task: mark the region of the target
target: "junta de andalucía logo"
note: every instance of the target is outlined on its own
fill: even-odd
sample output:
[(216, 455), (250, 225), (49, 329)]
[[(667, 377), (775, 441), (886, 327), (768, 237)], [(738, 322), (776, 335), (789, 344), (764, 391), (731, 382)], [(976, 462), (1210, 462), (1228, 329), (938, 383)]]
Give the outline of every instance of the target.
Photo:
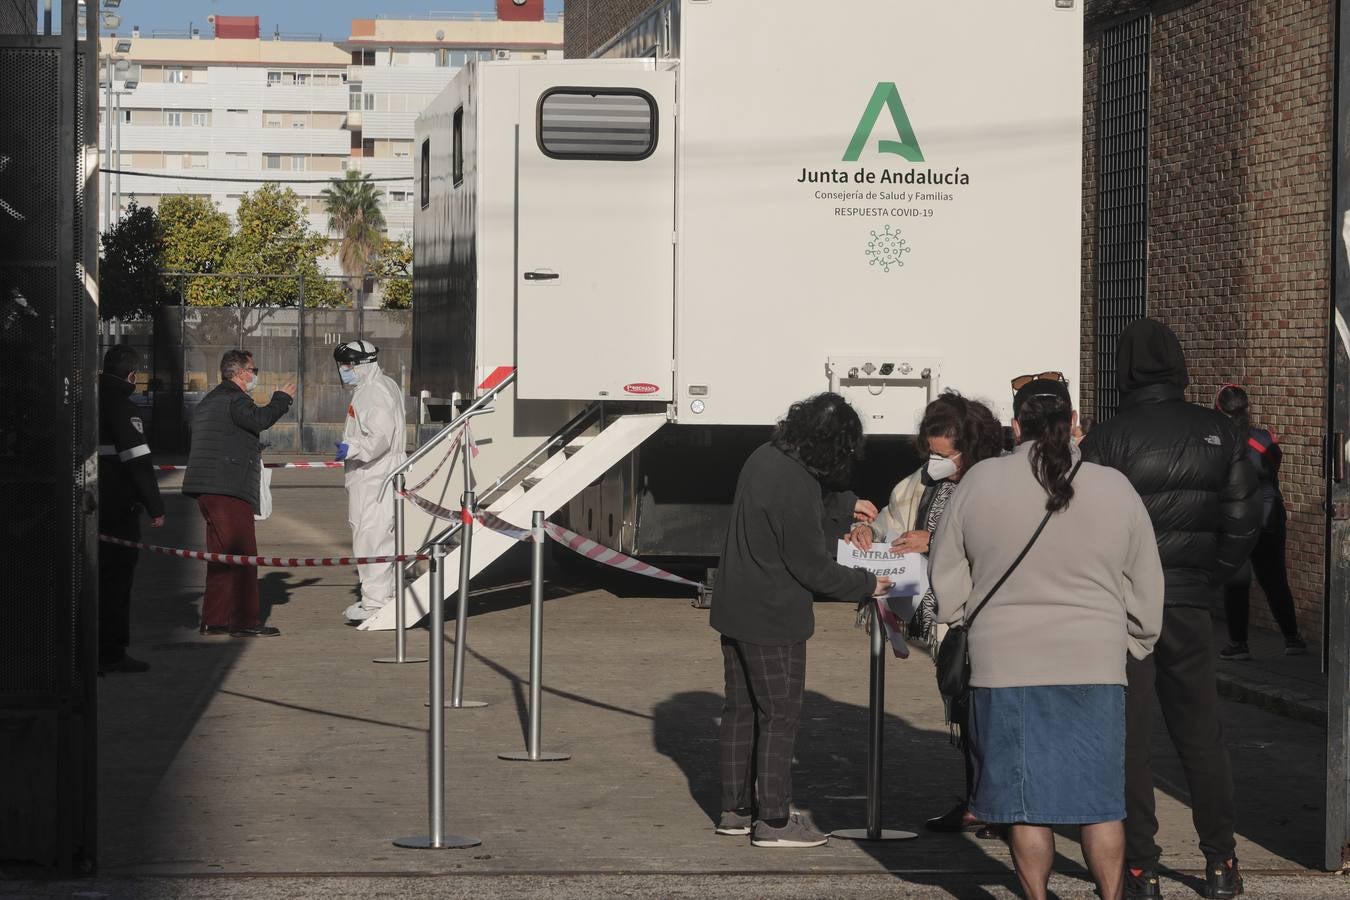
[(866, 147), (884, 110), (888, 111), (899, 140), (881, 139), (876, 143), (877, 153), (897, 155), (913, 163), (924, 162), (924, 155), (902, 100), (899, 90), (894, 82), (879, 82), (861, 117), (843, 157), (844, 162), (853, 162), (858, 160)]

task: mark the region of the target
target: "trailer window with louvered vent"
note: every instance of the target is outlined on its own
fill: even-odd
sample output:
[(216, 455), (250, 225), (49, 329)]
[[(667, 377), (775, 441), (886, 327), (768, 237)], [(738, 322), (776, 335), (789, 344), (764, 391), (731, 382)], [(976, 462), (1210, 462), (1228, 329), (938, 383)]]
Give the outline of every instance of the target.
[(636, 89), (558, 88), (549, 91), (540, 100), (538, 110), (538, 141), (543, 154), (556, 159), (641, 160), (651, 155), (657, 144), (657, 117), (655, 100), (647, 93)]

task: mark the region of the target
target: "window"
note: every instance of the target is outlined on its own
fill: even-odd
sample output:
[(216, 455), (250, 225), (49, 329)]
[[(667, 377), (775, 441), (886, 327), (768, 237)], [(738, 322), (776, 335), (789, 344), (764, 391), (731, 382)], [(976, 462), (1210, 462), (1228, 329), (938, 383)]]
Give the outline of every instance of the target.
[(424, 210), (429, 206), (430, 192), (430, 146), (429, 139), (424, 139), (421, 146), (420, 165), (420, 205)]
[[(354, 111), (360, 111), (362, 107), (362, 96), (359, 92), (354, 92), (349, 95), (349, 110)], [(358, 87), (357, 85), (351, 85), (352, 89)]]
[(390, 191), (390, 200), (397, 203), (403, 203), (407, 201), (409, 196), (407, 192), (399, 191)]
[(303, 129), (307, 127), (308, 113), (294, 113), (292, 116), (292, 120), (291, 127), (294, 129)]
[(361, 155), (366, 158), (370, 158), (374, 157), (374, 149), (375, 143), (374, 139), (362, 139), (362, 151)]
[(281, 73), (281, 83), (284, 85), (294, 85), (296, 82), (296, 73), (292, 71), (285, 71)]
[(193, 111), (191, 114), (191, 125), (195, 127), (206, 127), (209, 123), (209, 113), (206, 111)]
[(1095, 331), (1097, 376), (1096, 411), (1099, 422), (1116, 413), (1120, 398), (1116, 377), (1116, 356), (1120, 334), (1129, 323), (1148, 314), (1148, 253), (1149, 137), (1148, 130), (1151, 18), (1147, 13), (1105, 31), (1101, 36), (1098, 90), (1098, 172)]
[(450, 51), (444, 48), (435, 50), (435, 65), (438, 67), (447, 67), (450, 65), (449, 58)]
[(306, 157), (302, 155), (293, 155), (291, 158), (291, 171), (304, 171), (306, 168)]
[(641, 160), (651, 155), (657, 144), (656, 103), (649, 94), (635, 89), (586, 89), (566, 88), (549, 90), (541, 99), (538, 108), (538, 143), (545, 155), (557, 159)]
[(350, 157), (343, 157), (340, 162), (340, 171), (347, 171), (350, 167)]
[(410, 159), (411, 151), (411, 142), (401, 141), (397, 141), (392, 143), (392, 154), (394, 159)]
[(453, 117), (452, 140), (452, 182), (454, 187), (460, 186), (463, 181), (463, 126), (464, 110), (462, 106), (456, 109)]
[(297, 73), (296, 80), (297, 85), (308, 85), (310, 78), (310, 73)]
[(282, 128), (282, 115), (279, 113), (269, 113), (264, 113), (264, 119), (263, 128)]
[(182, 68), (166, 68), (164, 71), (164, 81), (167, 83), (173, 83), (180, 84), (188, 81), (187, 74)]
[(279, 85), (281, 82), (281, 71), (269, 71), (267, 74), (267, 86)]
[(204, 153), (193, 153), (184, 155), (182, 166), (184, 168), (205, 169), (208, 165), (208, 154)]
[(281, 170), (281, 156), (278, 154), (263, 154), (264, 169), (277, 170)]
[(376, 95), (372, 93), (365, 93), (363, 96), (364, 110), (371, 111), (375, 110), (375, 99)]
[(131, 109), (123, 109), (121, 112), (121, 121), (125, 124), (130, 124), (132, 121), (132, 113)]
[(228, 152), (225, 154), (226, 168), (232, 170), (242, 170), (246, 168), (247, 160), (247, 154), (238, 152)]
[(165, 111), (164, 116), (164, 125), (170, 127), (178, 127), (182, 126), (182, 115), (181, 111)]

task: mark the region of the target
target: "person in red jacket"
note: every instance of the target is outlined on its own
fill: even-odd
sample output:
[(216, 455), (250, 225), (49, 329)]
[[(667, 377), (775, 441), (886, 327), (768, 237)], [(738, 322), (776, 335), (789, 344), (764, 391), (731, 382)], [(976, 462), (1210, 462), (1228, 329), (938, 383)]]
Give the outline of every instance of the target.
[(1225, 607), (1230, 643), (1218, 653), (1223, 660), (1249, 660), (1248, 633), (1250, 588), (1253, 574), (1261, 586), (1272, 614), (1285, 638), (1285, 655), (1301, 655), (1307, 652), (1307, 644), (1299, 633), (1292, 592), (1287, 575), (1286, 558), (1287, 514), (1278, 478), (1283, 453), (1272, 431), (1252, 425), (1250, 417), (1250, 401), (1246, 390), (1237, 384), (1227, 384), (1218, 393), (1214, 406), (1232, 420), (1239, 437), (1247, 446), (1249, 459), (1257, 474), (1262, 500), (1261, 530), (1249, 561), (1225, 586)]

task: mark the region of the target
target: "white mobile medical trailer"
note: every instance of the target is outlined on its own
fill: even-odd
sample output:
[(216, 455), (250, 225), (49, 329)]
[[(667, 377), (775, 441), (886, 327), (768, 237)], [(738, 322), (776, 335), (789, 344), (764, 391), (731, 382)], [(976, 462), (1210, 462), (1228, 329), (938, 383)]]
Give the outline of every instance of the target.
[[(912, 434), (926, 402), (947, 387), (990, 402), (1006, 417), (1012, 376), (1054, 369), (1078, 381), (1081, 235), (1082, 3), (1058, 0), (854, 0), (833, 4), (668, 0), (609, 48), (635, 58), (469, 64), (417, 120), (414, 389), (471, 398), (509, 369), (517, 378), (474, 425), (484, 452), (476, 466), (480, 483), (507, 474), (492, 508), (525, 525), (531, 509), (566, 510), (571, 528), (625, 552), (659, 556), (717, 554), (739, 464), (793, 401), (824, 390), (838, 390), (859, 409), (871, 437), (868, 452), (881, 497), (903, 472), (900, 436)], [(604, 405), (589, 431), (527, 479), (510, 470), (584, 405)], [(500, 550), (475, 532), (474, 569)]]

